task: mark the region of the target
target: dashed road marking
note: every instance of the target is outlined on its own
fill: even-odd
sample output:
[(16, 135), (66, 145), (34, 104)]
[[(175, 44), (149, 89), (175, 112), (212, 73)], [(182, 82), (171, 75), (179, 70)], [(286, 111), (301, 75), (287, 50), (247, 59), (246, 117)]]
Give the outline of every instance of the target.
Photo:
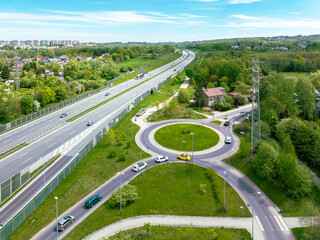
[(264, 231), (264, 228), (263, 228), (259, 219), (257, 215), (255, 217), (262, 231)]
[(276, 216), (273, 216), (279, 226), (282, 232), (283, 230), (284, 232), (284, 230), (281, 224), (277, 218)]
[(279, 220), (282, 224), (285, 230), (288, 231), (289, 231), (288, 227), (287, 226), (283, 220), (280, 216), (278, 216)]
[(265, 218), (268, 224), (271, 231), (273, 231), (272, 225), (271, 225), (270, 221), (269, 221), (267, 216), (265, 216)]

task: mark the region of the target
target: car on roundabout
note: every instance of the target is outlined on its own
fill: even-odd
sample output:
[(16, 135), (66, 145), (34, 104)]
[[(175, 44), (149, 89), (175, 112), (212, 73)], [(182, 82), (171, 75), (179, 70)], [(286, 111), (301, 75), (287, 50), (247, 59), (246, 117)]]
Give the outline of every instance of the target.
[(136, 172), (138, 172), (145, 168), (147, 165), (147, 163), (145, 162), (140, 162), (134, 165), (132, 170)]
[(178, 155), (178, 159), (189, 161), (191, 161), (191, 157), (189, 155), (182, 153)]
[(229, 138), (228, 135), (225, 140), (226, 145), (227, 144), (231, 144), (232, 140), (230, 136)]
[(224, 126), (228, 126), (230, 123), (230, 121), (225, 121), (224, 124)]
[(58, 231), (62, 231), (74, 221), (74, 216), (70, 215), (69, 215), (65, 217), (58, 222)]
[(154, 160), (158, 163), (159, 163), (163, 162), (168, 161), (168, 157), (163, 155), (164, 156), (157, 156), (156, 160)]

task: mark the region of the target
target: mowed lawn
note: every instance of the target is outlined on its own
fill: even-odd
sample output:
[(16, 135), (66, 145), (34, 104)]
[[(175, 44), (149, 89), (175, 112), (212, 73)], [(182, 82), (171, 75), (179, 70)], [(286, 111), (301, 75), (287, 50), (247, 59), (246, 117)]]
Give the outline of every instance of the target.
[[(245, 204), (231, 186), (226, 186), (226, 214), (223, 210), (223, 179), (218, 176), (218, 182), (213, 186), (206, 174), (207, 169), (194, 165), (182, 163), (169, 164), (167, 163), (148, 169), (133, 180), (130, 184), (136, 186), (140, 198), (130, 205), (123, 207), (122, 217), (119, 216), (119, 208), (111, 208), (108, 201), (101, 206), (66, 236), (65, 239), (81, 239), (93, 232), (105, 226), (122, 219), (135, 216), (142, 215), (156, 214), (171, 215), (208, 216), (245, 217), (249, 217), (250, 214)], [(201, 191), (200, 184), (205, 184), (205, 191)]]
[(108, 238), (111, 240), (118, 240), (127, 239), (138, 240), (142, 239), (157, 240), (177, 240), (181, 239), (200, 240), (251, 240), (251, 235), (247, 230), (243, 229), (236, 229), (214, 228), (206, 228), (184, 227), (175, 227), (155, 226), (151, 226), (148, 228), (147, 224), (143, 227), (137, 228), (119, 232), (120, 233)]
[(166, 126), (156, 131), (155, 136), (155, 140), (164, 147), (176, 150), (185, 151), (192, 151), (192, 137), (191, 133), (194, 133), (194, 151), (198, 151), (202, 150), (207, 149), (214, 146), (219, 142), (219, 138), (218, 134), (211, 129), (200, 125), (190, 124), (174, 124), (172, 125)]

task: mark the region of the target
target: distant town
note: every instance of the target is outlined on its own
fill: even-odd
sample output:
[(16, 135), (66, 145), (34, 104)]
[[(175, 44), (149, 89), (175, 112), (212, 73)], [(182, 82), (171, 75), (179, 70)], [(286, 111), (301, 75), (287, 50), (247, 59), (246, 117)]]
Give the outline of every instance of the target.
[(79, 45), (79, 41), (77, 40), (20, 40), (22, 41), (16, 40), (12, 40), (8, 41), (4, 40), (0, 40), (0, 47), (2, 47), (6, 45), (11, 46), (15, 48), (21, 48), (25, 49), (41, 47), (52, 46), (62, 46), (71, 47)]

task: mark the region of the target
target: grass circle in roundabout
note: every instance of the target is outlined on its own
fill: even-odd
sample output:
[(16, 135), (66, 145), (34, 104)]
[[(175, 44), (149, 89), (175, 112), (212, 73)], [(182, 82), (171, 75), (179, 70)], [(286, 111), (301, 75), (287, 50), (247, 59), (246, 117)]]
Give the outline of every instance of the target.
[(217, 133), (211, 129), (200, 125), (192, 124), (173, 124), (161, 128), (156, 131), (155, 136), (155, 140), (161, 145), (167, 148), (176, 150), (181, 151), (192, 151), (192, 133), (194, 133), (193, 138), (194, 136), (194, 146), (193, 151), (199, 151), (204, 150), (212, 147), (216, 145), (219, 141), (219, 137)]

